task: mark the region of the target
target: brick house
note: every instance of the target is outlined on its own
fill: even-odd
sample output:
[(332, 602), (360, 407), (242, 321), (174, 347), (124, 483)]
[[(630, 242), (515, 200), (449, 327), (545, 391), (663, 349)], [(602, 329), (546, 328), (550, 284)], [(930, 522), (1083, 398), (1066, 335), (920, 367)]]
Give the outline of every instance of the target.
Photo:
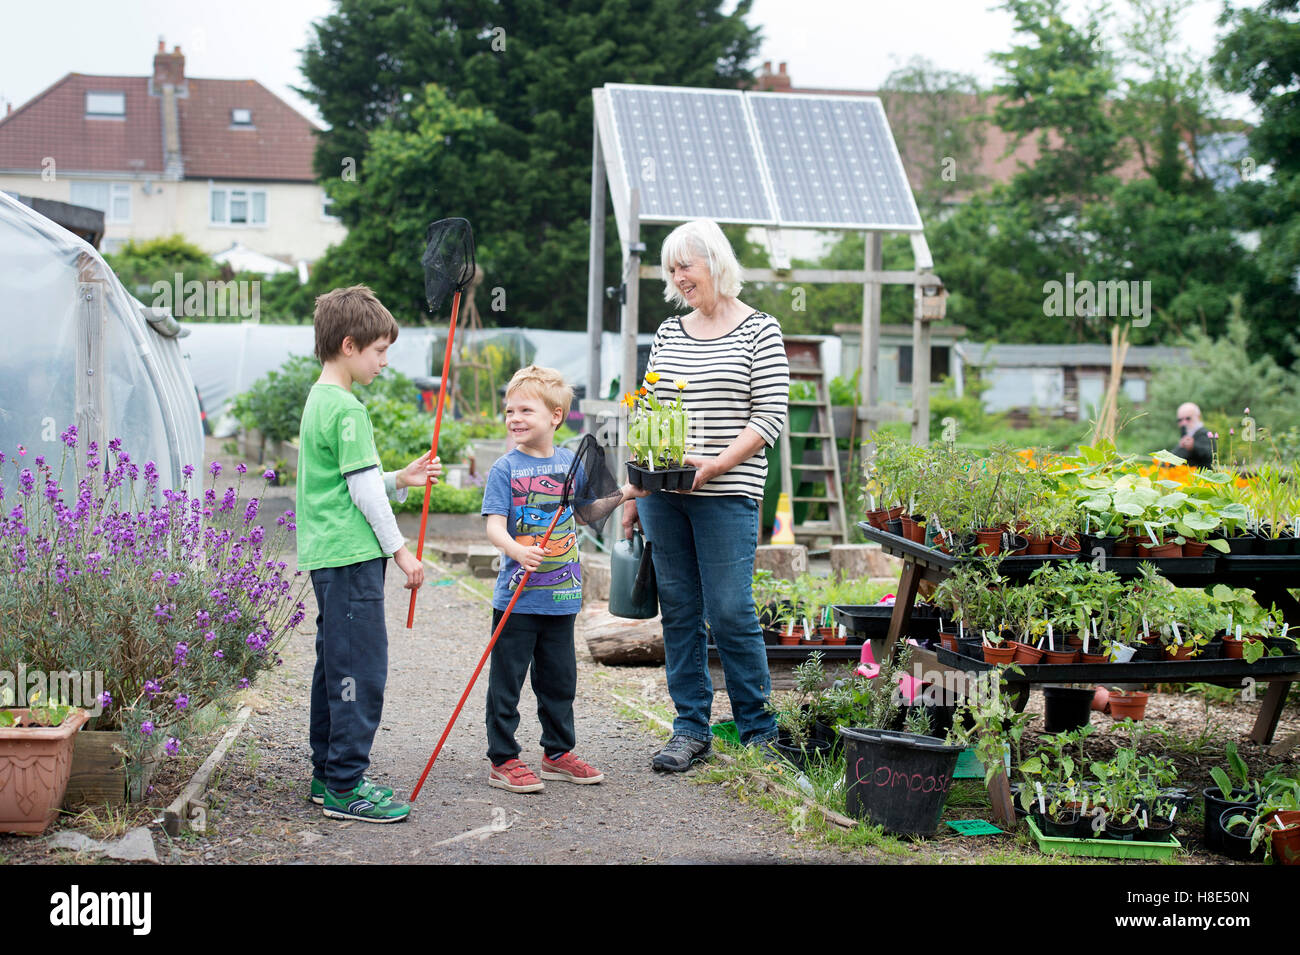
[(179, 233), (212, 255), (239, 245), (290, 264), (313, 261), (346, 234), (343, 226), (327, 212), (325, 195), (312, 170), (316, 126), (256, 81), (188, 78), (180, 46), (168, 53), (160, 40), (151, 76), (94, 76), (71, 72), (0, 121), (0, 190), (101, 209), (105, 216), (104, 250), (111, 251), (128, 239), (144, 240)]

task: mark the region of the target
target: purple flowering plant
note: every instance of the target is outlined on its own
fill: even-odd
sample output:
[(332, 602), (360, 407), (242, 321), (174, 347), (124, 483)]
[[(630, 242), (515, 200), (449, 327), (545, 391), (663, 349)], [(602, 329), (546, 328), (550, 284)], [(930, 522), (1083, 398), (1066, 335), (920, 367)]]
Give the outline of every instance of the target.
[[(122, 731), (128, 771), (139, 772), (163, 735), (173, 752), (191, 731), (197, 714), (209, 703), (224, 707), (262, 671), (276, 666), (280, 644), (304, 618), (305, 575), (292, 573), (280, 555), (294, 547), (292, 515), (268, 529), (256, 524), (257, 502), (237, 509), (241, 487), (218, 491), (218, 471), (188, 472), (182, 489), (160, 488), (153, 461), (138, 469), (116, 438), (104, 453), (91, 441), (84, 459), (76, 461), (76, 427), (62, 433), (63, 458), (58, 467), (18, 455), (10, 459), (16, 478), (8, 487), (0, 474), (0, 597), (0, 666), (52, 671), (101, 671), (104, 675), (104, 709), (92, 728)], [(77, 464), (75, 489), (59, 482), (72, 463)], [(205, 476), (211, 481), (207, 488), (191, 486)], [(199, 644), (208, 652), (191, 652)]]

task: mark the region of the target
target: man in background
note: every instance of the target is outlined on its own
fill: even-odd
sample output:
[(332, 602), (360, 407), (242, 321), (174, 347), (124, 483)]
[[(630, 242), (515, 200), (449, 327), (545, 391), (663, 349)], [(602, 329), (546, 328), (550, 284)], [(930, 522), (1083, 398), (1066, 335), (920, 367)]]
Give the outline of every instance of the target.
[(1174, 453), (1185, 459), (1190, 466), (1199, 467), (1210, 467), (1212, 463), (1212, 448), (1210, 436), (1201, 418), (1201, 411), (1196, 404), (1189, 402), (1180, 405), (1177, 411), (1177, 423), (1180, 429), (1181, 436), (1176, 447), (1169, 449)]

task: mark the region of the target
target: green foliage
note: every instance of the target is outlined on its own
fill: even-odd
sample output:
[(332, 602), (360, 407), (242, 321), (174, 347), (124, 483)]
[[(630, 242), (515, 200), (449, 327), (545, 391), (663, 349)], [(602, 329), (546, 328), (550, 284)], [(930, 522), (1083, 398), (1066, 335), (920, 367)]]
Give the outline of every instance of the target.
[[(508, 294), (502, 321), (560, 329), (585, 327), (586, 284), (556, 279), (586, 273), (592, 117), (591, 90), (610, 81), (737, 89), (752, 80), (746, 65), (758, 49), (757, 29), (748, 25), (749, 0), (724, 15), (720, 0), (646, 0), (630, 16), (627, 4), (613, 0), (566, 7), (470, 0), (451, 6), (438, 0), (341, 0), (332, 13), (316, 22), (303, 56), (304, 94), (319, 109), (328, 129), (320, 135), (315, 164), (350, 234), (318, 264), (319, 282), (329, 286), (367, 280), (402, 322), (424, 313), (418, 261), (427, 222), (448, 215), (464, 216), (474, 224), (488, 289), (500, 287)], [(610, 214), (607, 275), (618, 276), (616, 232)], [(355, 181), (341, 178), (352, 165)]]
[(177, 272), (181, 274), (184, 282), (194, 280), (203, 282), (223, 278), (223, 270), (210, 256), (178, 233), (172, 236), (143, 241), (127, 240), (116, 252), (104, 254), (104, 259), (126, 288), (147, 305), (153, 302), (152, 285), (160, 280), (173, 288)]
[(279, 441), (291, 440), (298, 435), (303, 410), (310, 389), (319, 377), (322, 368), (314, 356), (291, 356), (276, 370), (257, 380), (250, 389), (235, 398), (231, 406), (231, 411), (244, 427), (258, 429), (269, 439)]
[[(440, 482), (432, 487), (429, 509), (430, 513), (442, 513), (455, 514), (478, 513), (481, 507), (483, 492), (481, 487), (474, 486), (454, 488)], [(422, 510), (424, 491), (422, 487), (409, 488), (406, 502), (390, 502), (395, 513), (407, 512), (418, 513)]]
[(1280, 367), (1274, 356), (1250, 345), (1250, 331), (1240, 312), (1241, 298), (1236, 297), (1222, 334), (1216, 338), (1194, 330), (1189, 337), (1189, 363), (1159, 365), (1150, 382), (1143, 416), (1135, 419), (1123, 432), (1125, 443), (1144, 451), (1177, 446), (1176, 408), (1188, 400), (1199, 405), (1208, 427), (1221, 433), (1220, 447), (1228, 445), (1228, 429), (1240, 430), (1248, 408), (1257, 428), (1277, 432), (1300, 423), (1300, 389), (1296, 385), (1294, 375)]

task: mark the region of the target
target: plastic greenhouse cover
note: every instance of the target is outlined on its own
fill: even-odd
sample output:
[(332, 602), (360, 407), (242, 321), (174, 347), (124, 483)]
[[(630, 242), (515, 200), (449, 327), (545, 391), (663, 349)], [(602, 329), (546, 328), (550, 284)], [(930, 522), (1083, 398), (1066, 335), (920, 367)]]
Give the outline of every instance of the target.
[[(96, 440), (104, 450), (110, 438), (120, 438), (135, 463), (154, 461), (159, 469), (161, 487), (180, 487), (185, 464), (202, 467), (203, 437), (197, 399), (177, 339), (158, 333), (147, 320), (143, 305), (128, 294), (92, 246), (9, 196), (0, 193), (0, 321), (10, 345), (0, 358), (0, 447), (12, 461), (18, 445), (43, 456), (55, 467), (62, 458), (61, 434), (74, 423), (79, 431), (77, 466), (82, 466), (87, 441)], [(63, 476), (65, 487), (75, 479), (71, 471)]]

